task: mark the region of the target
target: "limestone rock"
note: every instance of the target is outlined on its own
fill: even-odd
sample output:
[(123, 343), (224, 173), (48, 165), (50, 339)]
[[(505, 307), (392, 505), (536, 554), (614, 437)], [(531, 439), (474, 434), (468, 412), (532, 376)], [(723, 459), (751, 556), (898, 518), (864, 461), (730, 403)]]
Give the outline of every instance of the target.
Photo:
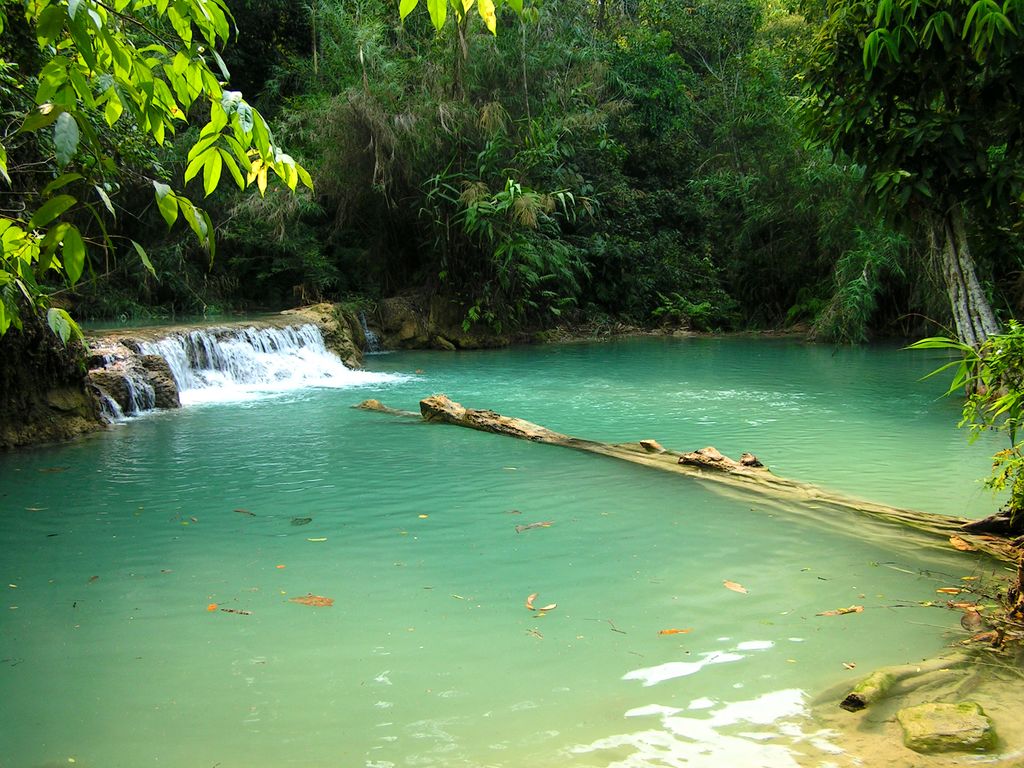
[(168, 362), (161, 355), (141, 355), (138, 362), (146, 372), (146, 378), (154, 390), (156, 408), (167, 409), (180, 407), (180, 400), (178, 390)]
[(995, 746), (996, 735), (991, 722), (978, 703), (967, 701), (958, 704), (940, 703), (927, 703), (900, 710), (896, 716), (903, 729), (905, 745), (912, 750), (923, 753), (958, 751), (974, 752), (987, 750)]
[(455, 351), (456, 347), (453, 343), (443, 336), (439, 335), (435, 337), (435, 344), (441, 349), (447, 351)]
[(325, 302), (305, 307), (285, 311), (280, 314), (288, 318), (294, 318), (300, 323), (311, 323), (318, 326), (323, 336), (326, 347), (339, 356), (348, 368), (362, 368), (362, 348), (353, 331), (353, 327), (358, 325), (358, 319), (336, 305)]

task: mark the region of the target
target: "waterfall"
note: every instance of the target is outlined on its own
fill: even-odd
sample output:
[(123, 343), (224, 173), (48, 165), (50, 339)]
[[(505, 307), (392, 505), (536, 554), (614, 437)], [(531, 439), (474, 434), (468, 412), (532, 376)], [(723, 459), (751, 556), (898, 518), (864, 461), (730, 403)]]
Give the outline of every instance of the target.
[(359, 315), (361, 324), (365, 339), (365, 352), (370, 354), (385, 351), (378, 335), (368, 327), (364, 311), (360, 311)]
[(167, 361), (176, 384), (182, 405), (204, 402), (253, 399), (267, 394), (307, 387), (343, 388), (403, 380), (402, 376), (351, 370), (333, 353), (326, 348), (320, 329), (316, 325), (308, 324), (298, 327), (273, 328), (201, 329), (177, 332), (157, 341), (139, 343), (140, 353), (161, 355)]

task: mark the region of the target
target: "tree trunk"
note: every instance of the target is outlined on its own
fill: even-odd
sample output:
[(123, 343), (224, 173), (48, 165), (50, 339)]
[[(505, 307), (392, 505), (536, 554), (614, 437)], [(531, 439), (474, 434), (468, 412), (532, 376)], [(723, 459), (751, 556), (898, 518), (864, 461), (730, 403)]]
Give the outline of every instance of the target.
[[(695, 465), (691, 462), (679, 460), (697, 455), (661, 449), (654, 440), (644, 440), (637, 443), (610, 444), (569, 436), (519, 418), (502, 415), (493, 411), (466, 408), (443, 395), (434, 395), (420, 400), (420, 416), (425, 422), (449, 424), (538, 443), (564, 447), (624, 461), (718, 485), (722, 488), (759, 495), (795, 507), (806, 503), (820, 515), (830, 515), (839, 525), (844, 513), (868, 516), (888, 523), (910, 527), (930, 536), (941, 537), (942, 548), (975, 549), (1002, 560), (1016, 563), (1020, 555), (1018, 548), (1008, 539), (963, 531), (963, 526), (970, 521), (962, 518), (918, 512), (843, 496), (812, 485), (775, 476), (769, 470), (747, 463), (728, 460)], [(417, 416), (413, 413), (389, 408), (375, 400), (368, 400), (354, 407), (402, 416)], [(705, 460), (713, 449), (704, 448), (700, 454)], [(866, 536), (866, 529), (857, 527), (858, 536)]]
[(988, 337), (1000, 332), (1000, 326), (976, 274), (973, 258), (970, 252), (960, 206), (953, 206), (942, 216), (932, 218), (929, 225), (929, 242), (931, 250), (941, 267), (958, 339), (978, 349)]

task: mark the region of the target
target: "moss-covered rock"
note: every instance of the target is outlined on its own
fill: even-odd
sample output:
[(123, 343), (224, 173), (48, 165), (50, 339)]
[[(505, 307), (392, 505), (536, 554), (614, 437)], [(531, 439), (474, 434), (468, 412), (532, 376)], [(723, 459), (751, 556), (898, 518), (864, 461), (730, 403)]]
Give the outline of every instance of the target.
[(101, 428), (103, 424), (93, 401), (86, 391), (85, 374), (85, 351), (81, 344), (71, 340), (66, 346), (53, 333), (42, 319), (27, 311), (22, 314), (23, 326), (20, 330), (12, 327), (0, 339), (0, 450), (33, 444), (63, 440)]
[(996, 736), (992, 723), (979, 704), (969, 701), (957, 704), (941, 703), (928, 703), (902, 709), (896, 714), (904, 733), (904, 744), (912, 750), (923, 753), (958, 751), (974, 752), (989, 750), (995, 746)]

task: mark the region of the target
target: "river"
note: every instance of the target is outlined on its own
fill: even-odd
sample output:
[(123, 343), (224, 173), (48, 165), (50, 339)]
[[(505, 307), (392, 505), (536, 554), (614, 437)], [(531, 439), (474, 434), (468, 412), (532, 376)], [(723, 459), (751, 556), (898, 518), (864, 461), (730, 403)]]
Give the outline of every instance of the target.
[[(980, 518), (997, 506), (978, 481), (987, 474), (992, 443), (969, 446), (940, 382), (919, 380), (937, 360), (893, 347), (834, 348), (776, 340), (651, 338), (448, 354), (412, 352), (370, 356), (366, 371), (336, 386), (275, 387), (189, 399), (187, 408), (144, 415), (80, 442), (0, 456), (0, 579), (0, 766), (97, 768), (493, 766), (503, 768), (843, 764), (842, 742), (808, 716), (811, 695), (882, 665), (926, 659), (964, 636), (955, 612), (921, 605), (992, 566), (865, 519), (824, 519), (813, 506), (772, 503), (591, 455), (350, 408), (365, 397), (415, 411), (419, 397), (441, 391), (465, 405), (516, 415), (572, 435), (613, 442), (650, 438), (683, 451), (713, 445), (729, 455), (752, 451), (777, 474), (893, 505)], [(320, 608), (291, 600), (312, 594), (335, 601)], [(864, 611), (837, 617), (817, 614), (855, 605)]]

